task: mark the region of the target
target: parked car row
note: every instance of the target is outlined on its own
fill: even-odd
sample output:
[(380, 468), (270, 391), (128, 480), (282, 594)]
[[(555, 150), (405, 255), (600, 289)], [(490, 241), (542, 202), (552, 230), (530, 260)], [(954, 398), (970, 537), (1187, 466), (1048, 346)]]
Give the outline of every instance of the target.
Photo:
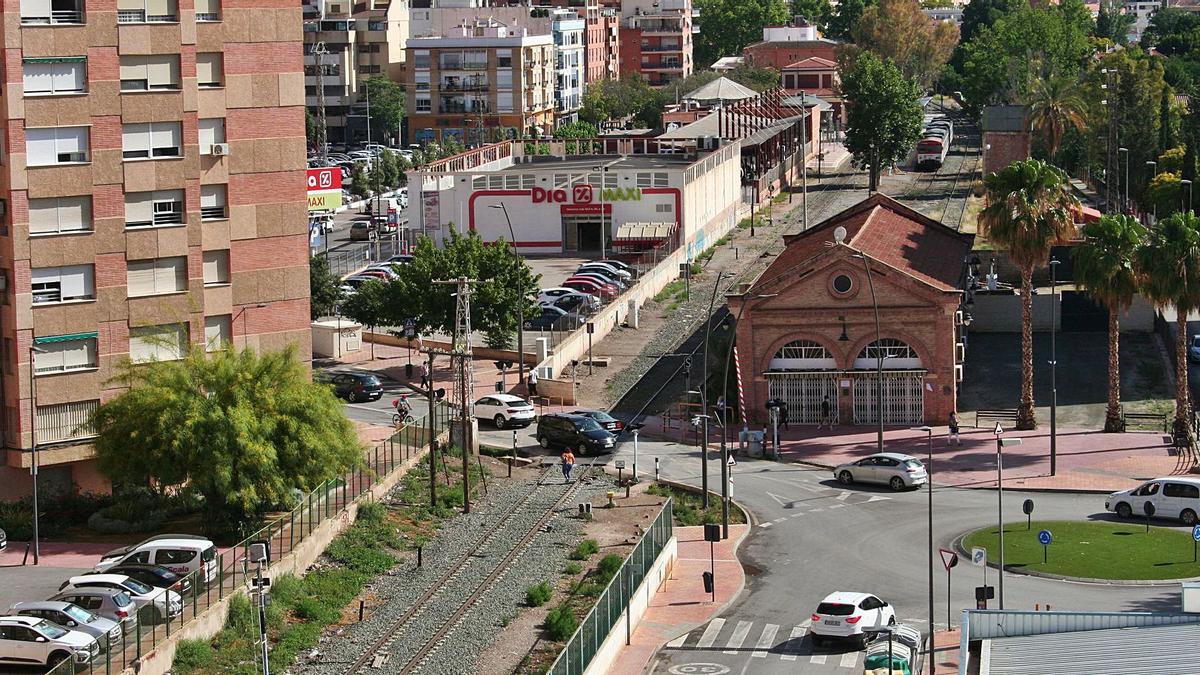
[(606, 301), (612, 300), (634, 283), (637, 271), (628, 264), (612, 259), (582, 263), (574, 274), (557, 287), (546, 288), (539, 290), (538, 301), (541, 311), (539, 315), (525, 318), (524, 325), (525, 330), (573, 330), (587, 321), (587, 317), (599, 310)]
[(136, 630), (139, 623), (162, 623), (182, 615), (184, 595), (196, 592), (199, 584), (210, 585), (217, 577), (216, 547), (207, 538), (190, 535), (168, 534), (151, 537), (137, 544), (114, 550), (103, 556), (92, 572), (70, 577), (60, 585), (58, 592), (45, 601), (23, 601), (12, 604), (0, 618), (0, 663), (53, 667), (70, 659), (78, 666), (87, 666), (101, 653), (122, 644), (123, 637)]
[(409, 254), (399, 254), (391, 257), (386, 261), (372, 264), (364, 269), (342, 279), (341, 284), (341, 289), (344, 294), (354, 294), (361, 285), (369, 281), (377, 280), (388, 281), (398, 277), (394, 266), (407, 264), (413, 261), (413, 256)]

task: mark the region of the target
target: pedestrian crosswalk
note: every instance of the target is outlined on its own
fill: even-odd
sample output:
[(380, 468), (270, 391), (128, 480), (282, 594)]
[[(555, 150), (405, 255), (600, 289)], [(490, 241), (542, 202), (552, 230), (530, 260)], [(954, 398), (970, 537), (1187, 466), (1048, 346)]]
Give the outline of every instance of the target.
[(794, 626), (717, 618), (706, 624), (667, 643), (665, 649), (669, 651), (702, 651), (707, 650), (732, 655), (747, 655), (752, 658), (766, 659), (777, 658), (783, 661), (802, 662), (814, 665), (823, 665), (832, 670), (861, 668), (862, 652), (850, 646), (814, 647), (808, 633), (810, 619)]

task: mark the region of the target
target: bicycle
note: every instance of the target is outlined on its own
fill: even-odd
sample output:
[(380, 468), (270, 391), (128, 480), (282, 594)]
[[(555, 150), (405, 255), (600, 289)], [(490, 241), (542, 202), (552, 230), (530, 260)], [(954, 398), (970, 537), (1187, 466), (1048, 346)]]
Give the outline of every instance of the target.
[(399, 398), (392, 401), (393, 406), (397, 412), (392, 415), (392, 421), (394, 426), (399, 427), (403, 425), (409, 425), (414, 423), (416, 419), (412, 412), (412, 407), (408, 400), (408, 396), (404, 395)]

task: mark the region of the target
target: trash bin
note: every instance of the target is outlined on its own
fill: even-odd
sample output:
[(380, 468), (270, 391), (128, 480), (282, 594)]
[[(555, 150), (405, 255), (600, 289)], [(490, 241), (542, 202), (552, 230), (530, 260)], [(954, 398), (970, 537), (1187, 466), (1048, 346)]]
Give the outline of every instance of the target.
[(405, 364), (405, 377), (410, 380), (413, 378), (414, 366), (410, 363)]
[(763, 457), (764, 449), (764, 433), (761, 431), (746, 431), (747, 449), (747, 454), (751, 457)]

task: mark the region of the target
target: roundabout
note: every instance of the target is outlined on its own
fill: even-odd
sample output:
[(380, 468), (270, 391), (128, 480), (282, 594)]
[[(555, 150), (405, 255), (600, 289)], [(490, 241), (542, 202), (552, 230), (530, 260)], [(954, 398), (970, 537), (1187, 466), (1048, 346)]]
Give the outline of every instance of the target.
[[(1011, 572), (1072, 580), (1125, 583), (1174, 581), (1200, 577), (1200, 563), (1197, 559), (1197, 543), (1191, 531), (1134, 521), (1079, 521), (1056, 520), (1042, 521), (1004, 523), (1005, 570)], [(966, 553), (977, 547), (986, 549), (989, 565), (995, 567), (999, 562), (998, 529), (994, 526), (969, 531), (958, 540), (959, 548)], [(1051, 536), (1038, 536), (1047, 531)]]

